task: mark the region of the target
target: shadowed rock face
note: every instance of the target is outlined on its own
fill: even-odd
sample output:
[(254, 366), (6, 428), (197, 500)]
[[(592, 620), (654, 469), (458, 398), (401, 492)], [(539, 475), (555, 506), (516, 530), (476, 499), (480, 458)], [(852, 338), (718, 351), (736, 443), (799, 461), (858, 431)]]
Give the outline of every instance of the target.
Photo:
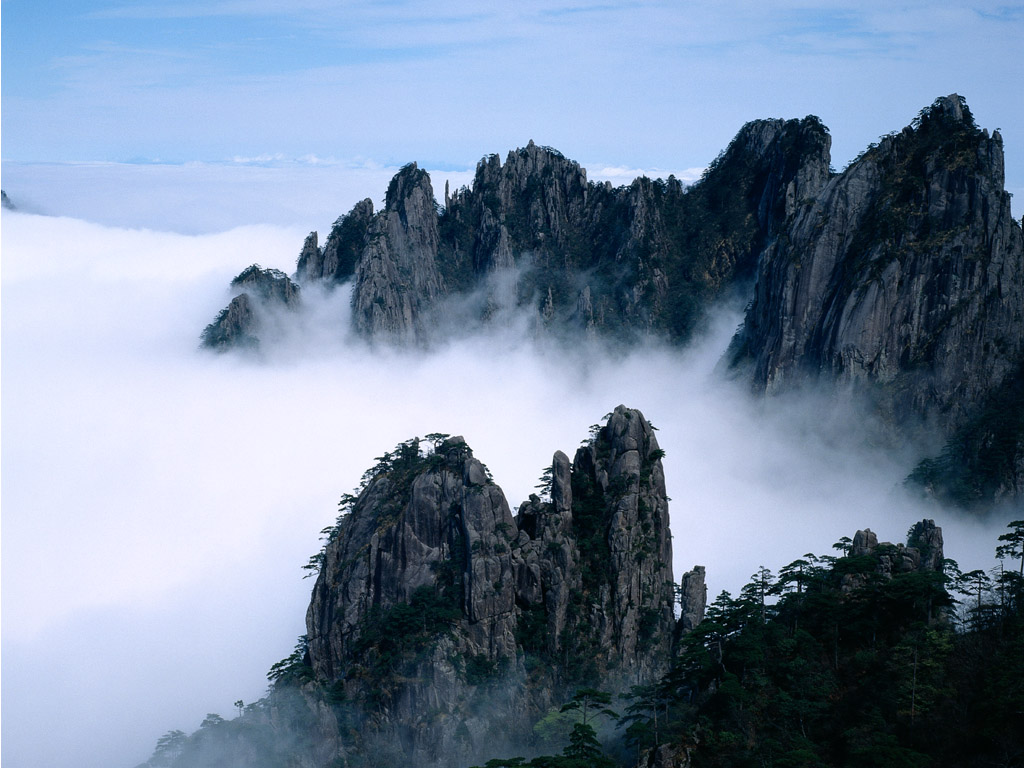
[(339, 284), (349, 279), (354, 275), (357, 262), (365, 246), (369, 228), (374, 214), (372, 201), (368, 198), (356, 204), (351, 211), (336, 220), (322, 249), (318, 247), (318, 234), (314, 231), (306, 238), (296, 265), (296, 279), (301, 283), (311, 281), (322, 281), (332, 284)]
[[(853, 538), (849, 553), (851, 557), (875, 556), (877, 560), (876, 572), (888, 580), (895, 574), (910, 573), (941, 573), (945, 568), (942, 531), (932, 520), (922, 520), (911, 527), (906, 544), (879, 543), (877, 535), (869, 529), (858, 530)], [(865, 575), (858, 573), (844, 574), (842, 585), (843, 591), (850, 592), (866, 584)]]
[(256, 349), (260, 343), (257, 334), (259, 324), (254, 309), (254, 303), (248, 294), (243, 293), (233, 298), (229, 304), (204, 331), (201, 337), (202, 346), (223, 351), (230, 349)]
[[(511, 304), (532, 312), (537, 328), (632, 334), (664, 333), (684, 339), (694, 330), (707, 300), (721, 294), (736, 278), (749, 276), (764, 241), (781, 226), (794, 205), (822, 185), (828, 176), (828, 133), (815, 117), (799, 121), (765, 120), (748, 124), (690, 193), (671, 176), (666, 183), (643, 178), (622, 189), (588, 182), (585, 170), (553, 149), (533, 144), (509, 153), (504, 163), (494, 154), (479, 162), (472, 186), (445, 195), (445, 209), (439, 214), (427, 174), (410, 163), (390, 183), (385, 209), (375, 215), (368, 199), (336, 222), (326, 245), (320, 249), (314, 232), (304, 243), (297, 267), (297, 280), (337, 283), (354, 274), (353, 316), (355, 328), (367, 338), (400, 343), (427, 342), (443, 298), (485, 292), (469, 322), (487, 321), (497, 305)], [(492, 297), (495, 275), (513, 275), (508, 297)]]
[(693, 570), (685, 572), (681, 580), (680, 601), (680, 618), (678, 624), (678, 630), (680, 634), (688, 633), (703, 621), (707, 604), (707, 591), (704, 566), (695, 566)]
[(1024, 252), (1020, 225), (1010, 217), (1009, 195), (1003, 190), (1002, 139), (977, 128), (960, 97), (941, 98), (911, 126), (881, 141), (828, 183), (817, 197), (801, 206), (785, 232), (763, 254), (754, 300), (736, 343), (736, 359), (750, 361), (754, 386), (761, 391), (778, 392), (820, 376), (869, 394), (893, 424), (918, 419), (936, 424), (947, 434), (957, 427), (1014, 368), (1024, 349)]
[(538, 328), (573, 329), (632, 336), (654, 333), (686, 339), (696, 326), (705, 303), (725, 290), (736, 279), (749, 275), (765, 238), (786, 220), (787, 195), (795, 200), (810, 194), (827, 179), (829, 136), (815, 117), (799, 121), (761, 120), (746, 125), (701, 181), (687, 191), (672, 177), (665, 181), (641, 178), (622, 188), (588, 182), (585, 170), (553, 149), (533, 144), (509, 153), (503, 165), (495, 154), (479, 162), (472, 186), (448, 196), (441, 220), (440, 266), (452, 291), (476, 288), (487, 275), (515, 268), (519, 304), (534, 309)]
[[(353, 278), (353, 326), (366, 338), (394, 344), (427, 344), (438, 337), (509, 319), (509, 309), (535, 334), (600, 334), (621, 342), (639, 342), (655, 334), (683, 342), (699, 327), (709, 303), (733, 291), (745, 292), (755, 276), (754, 297), (726, 359), (749, 374), (754, 390), (771, 394), (822, 381), (853, 399), (867, 399), (895, 441), (935, 445), (948, 441), (941, 456), (924, 461), (912, 477), (928, 493), (966, 506), (1019, 498), (1024, 491), (1024, 422), (1019, 417), (1024, 379), (1024, 239), (1003, 187), (1002, 138), (977, 128), (962, 97), (940, 98), (909, 126), (872, 146), (839, 175), (829, 172), (830, 134), (817, 118), (748, 122), (697, 183), (686, 189), (676, 180), (639, 179), (621, 188), (588, 182), (585, 170), (555, 150), (534, 144), (480, 161), (471, 187), (445, 193), (440, 211), (427, 174), (411, 163), (389, 185), (384, 209), (375, 214), (368, 198), (336, 221), (323, 248), (313, 232), (302, 245), (296, 279), (333, 285)], [(273, 301), (226, 309), (203, 338), (208, 347), (253, 346), (259, 339), (259, 310)]]
[(389, 185), (384, 210), (373, 219), (366, 236), (367, 240), (356, 268), (353, 301), (355, 327), (366, 336), (399, 343), (414, 342), (424, 337), (425, 308), (432, 306), (446, 290), (437, 266), (438, 236), (438, 217), (429, 176), (413, 163), (404, 167)]
[(1017, 498), (1024, 492), (1024, 422), (1020, 418), (1024, 376), (1024, 241), (1020, 223), (1011, 218), (1009, 194), (1004, 191), (1002, 138), (977, 128), (963, 99), (955, 94), (938, 100), (909, 127), (882, 139), (802, 206), (762, 255), (754, 297), (730, 353), (732, 364), (747, 368), (755, 391), (773, 393), (794, 389), (810, 381), (823, 381), (850, 396), (867, 399), (900, 441), (935, 435), (948, 443), (940, 456), (923, 462), (910, 478), (928, 493), (967, 507)]
[[(336, 221), (323, 247), (316, 232), (310, 233), (300, 250), (295, 277), (302, 284), (317, 282), (332, 286), (353, 278), (353, 326), (366, 338), (392, 343), (426, 343), (434, 336), (490, 320), (502, 306), (526, 311), (538, 332), (586, 331), (631, 338), (657, 334), (685, 340), (697, 328), (708, 302), (751, 275), (759, 252), (799, 202), (814, 193), (828, 179), (828, 132), (816, 117), (802, 120), (762, 120), (747, 124), (699, 182), (687, 190), (672, 176), (666, 181), (641, 178), (626, 187), (589, 183), (584, 169), (555, 150), (534, 144), (509, 152), (504, 163), (494, 154), (479, 161), (472, 186), (445, 194), (445, 208), (439, 212), (428, 175), (413, 163), (404, 167), (390, 183), (384, 209), (375, 214), (368, 198)], [(440, 325), (439, 318), (451, 319), (452, 296), (466, 317)]]
[(559, 451), (552, 462), (550, 501), (533, 496), (514, 519), (502, 493), (461, 438), (436, 439), (433, 452), (421, 453), (418, 441), (409, 441), (383, 460), (328, 538), (307, 616), (309, 662), (316, 680), (334, 691), (359, 712), (359, 739), (391, 743), (417, 765), (455, 765), (495, 751), (504, 733), (522, 733), (579, 685), (595, 684), (617, 692), (658, 677), (669, 663), (674, 629), (671, 547), (660, 450), (650, 425), (639, 412), (620, 406), (572, 463)]
[(257, 265), (251, 265), (232, 280), (231, 289), (236, 295), (229, 304), (203, 332), (201, 338), (201, 346), (223, 352), (232, 349), (258, 349), (259, 337), (265, 326), (267, 315), (278, 309), (296, 310), (300, 304), (299, 287), (279, 270), (261, 268)]

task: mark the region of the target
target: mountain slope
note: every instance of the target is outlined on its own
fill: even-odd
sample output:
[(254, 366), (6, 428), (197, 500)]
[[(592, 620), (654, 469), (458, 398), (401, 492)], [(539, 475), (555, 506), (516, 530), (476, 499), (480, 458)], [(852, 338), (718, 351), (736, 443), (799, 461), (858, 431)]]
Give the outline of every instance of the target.
[[(804, 204), (762, 256), (753, 300), (731, 351), (733, 366), (747, 366), (753, 387), (760, 392), (778, 392), (821, 381), (867, 399), (904, 438), (932, 429), (945, 440), (961, 433), (1024, 361), (1024, 242), (1020, 224), (1011, 218), (1009, 196), (1003, 189), (1002, 137), (977, 128), (963, 98), (955, 95), (939, 99), (903, 131), (884, 138), (828, 183), (815, 199)], [(1019, 494), (1022, 489), (1011, 471), (996, 488), (1003, 493)], [(1022, 453), (1019, 431), (1008, 461)]]

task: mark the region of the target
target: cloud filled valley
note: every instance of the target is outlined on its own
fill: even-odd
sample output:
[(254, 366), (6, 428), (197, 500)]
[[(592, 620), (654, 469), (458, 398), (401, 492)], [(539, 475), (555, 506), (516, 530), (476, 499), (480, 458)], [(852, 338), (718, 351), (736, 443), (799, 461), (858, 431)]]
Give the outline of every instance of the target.
[(686, 351), (656, 344), (626, 351), (588, 342), (568, 347), (522, 335), (513, 323), (440, 345), (428, 352), (369, 347), (349, 334), (346, 291), (307, 296), (305, 330), (276, 340), (260, 358), (199, 352), (197, 335), (222, 305), (229, 278), (251, 262), (289, 269), (308, 226), (244, 226), (216, 234), (185, 235), (4, 211), (3, 224), (3, 631), (6, 758), (12, 766), (131, 766), (147, 757), (157, 736), (173, 727), (191, 731), (208, 711), (230, 716), (233, 701), (260, 697), (269, 665), (288, 654), (302, 627), (310, 586), (300, 567), (318, 547), (318, 531), (334, 520), (336, 504), (380, 454), (406, 438), (437, 431), (463, 435), (515, 507), (529, 495), (555, 449), (571, 454), (593, 424), (620, 402), (639, 409), (658, 427), (670, 495), (676, 577), (696, 563), (707, 565), (710, 594), (738, 590), (758, 565), (776, 568), (809, 551), (823, 553), (840, 537), (869, 526), (883, 539), (901, 541), (910, 523), (928, 516), (944, 528), (947, 554), (966, 568), (987, 568), (1002, 521), (969, 520), (905, 495), (900, 484), (916, 459), (880, 445), (861, 416), (822, 398), (753, 400), (740, 385), (719, 379), (714, 369), (740, 319), (741, 304), (717, 308), (700, 338)]

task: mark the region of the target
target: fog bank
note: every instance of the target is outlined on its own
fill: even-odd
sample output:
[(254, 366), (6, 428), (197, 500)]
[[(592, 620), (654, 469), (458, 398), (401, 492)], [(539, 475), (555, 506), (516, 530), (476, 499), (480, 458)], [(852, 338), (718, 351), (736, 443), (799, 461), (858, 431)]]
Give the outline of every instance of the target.
[(899, 488), (912, 460), (868, 444), (861, 418), (826, 401), (760, 403), (714, 377), (713, 369), (740, 317), (737, 307), (719, 309), (696, 346), (684, 352), (654, 345), (627, 353), (579, 344), (573, 352), (498, 329), (444, 345), (428, 353), (370, 348), (351, 337), (347, 327), (347, 293), (305, 291), (307, 334), (270, 345), (259, 358), (199, 353), (199, 332), (227, 302), (226, 286), (233, 275), (252, 262), (290, 270), (308, 227), (302, 220), (196, 235), (116, 228), (78, 220), (4, 211), (2, 224), (3, 468), (3, 756), (5, 768), (131, 766), (147, 758), (157, 737), (171, 729), (194, 730), (208, 711), (231, 717), (235, 700), (261, 696), (268, 667), (289, 653), (302, 625), (310, 588), (300, 568), (318, 547), (318, 532), (335, 519), (337, 502), (383, 452), (409, 437), (437, 431), (463, 435), (515, 507), (529, 495), (555, 449), (571, 454), (593, 425), (620, 402), (639, 409), (660, 429), (672, 521), (676, 577), (696, 563), (707, 565), (710, 597), (727, 588), (735, 593), (760, 564), (776, 569), (809, 551), (825, 553), (837, 538), (869, 526), (884, 540), (901, 541), (911, 522), (932, 516), (946, 533), (947, 553), (966, 567), (989, 567), (1001, 520), (985, 526), (906, 498)]

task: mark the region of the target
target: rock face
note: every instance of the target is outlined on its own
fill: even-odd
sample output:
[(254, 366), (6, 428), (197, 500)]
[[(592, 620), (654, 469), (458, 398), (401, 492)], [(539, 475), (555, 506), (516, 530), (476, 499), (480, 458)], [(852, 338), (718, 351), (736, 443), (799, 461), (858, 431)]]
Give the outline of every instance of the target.
[(339, 284), (354, 276), (356, 265), (365, 246), (370, 224), (374, 213), (372, 201), (367, 198), (356, 204), (350, 212), (336, 220), (322, 249), (318, 247), (318, 237), (316, 232), (310, 233), (303, 245), (296, 267), (296, 278), (299, 282), (322, 281), (332, 284)]
[(1003, 189), (1002, 137), (977, 128), (962, 98), (954, 95), (937, 100), (911, 126), (881, 140), (794, 212), (792, 220), (761, 256), (754, 299), (733, 348), (734, 362), (749, 364), (754, 388), (772, 394), (822, 377), (853, 393), (870, 398), (889, 423), (934, 425), (946, 437), (965, 424), (997, 386), (1016, 370), (1024, 352), (1024, 250), (1020, 224), (1011, 218), (1009, 196)]
[(546, 645), (533, 649), (563, 659), (563, 676), (600, 680), (618, 690), (660, 674), (671, 645), (674, 624), (671, 561), (671, 540), (660, 450), (652, 428), (639, 412), (619, 406), (589, 444), (579, 448), (571, 467), (565, 454), (556, 453), (552, 461), (550, 502), (533, 497), (518, 510), (517, 525), (531, 540), (524, 543), (518, 597), (521, 608), (536, 617), (543, 608), (547, 621)]
[[(433, 335), (487, 322), (502, 310), (524, 311), (538, 331), (557, 333), (575, 329), (629, 337), (654, 333), (685, 340), (697, 326), (708, 301), (722, 294), (737, 280), (749, 279), (763, 244), (778, 231), (795, 205), (815, 193), (828, 177), (828, 132), (815, 117), (800, 120), (763, 120), (747, 124), (699, 182), (687, 190), (672, 176), (666, 181), (641, 178), (622, 188), (588, 182), (584, 169), (555, 150), (534, 144), (509, 152), (504, 163), (494, 154), (479, 161), (472, 186), (445, 194), (444, 210), (439, 213), (428, 175), (413, 163), (404, 167), (390, 183), (384, 209), (375, 214), (368, 198), (336, 221), (323, 248), (315, 231), (303, 242), (294, 276), (299, 283), (336, 285), (353, 278), (353, 326), (366, 338), (394, 343), (428, 343)], [(449, 319), (443, 330), (434, 329), (441, 317)]]
[(15, 210), (17, 209), (13, 202), (10, 199), (5, 191), (0, 190), (0, 207), (7, 210)]
[(588, 182), (583, 169), (554, 150), (532, 143), (509, 154), (503, 165), (495, 154), (479, 162), (473, 184), (449, 196), (441, 220), (440, 265), (452, 289), (471, 290), (492, 273), (511, 270), (516, 276), (516, 302), (533, 310), (538, 326), (557, 329), (574, 328), (628, 335), (659, 333), (685, 339), (696, 326), (705, 303), (750, 272), (762, 244), (785, 220), (788, 206), (813, 193), (827, 179), (829, 134), (815, 117), (799, 121), (758, 121), (746, 125), (701, 181), (686, 191), (674, 176), (665, 181), (641, 178), (622, 188)]
[[(887, 578), (903, 573), (942, 573), (944, 566), (944, 558), (942, 530), (931, 520), (926, 519), (914, 524), (908, 533), (907, 544), (879, 543), (876, 534), (869, 529), (858, 530), (853, 538), (849, 553), (851, 557), (875, 556), (878, 561), (876, 572)], [(863, 585), (865, 577), (856, 573), (849, 573), (843, 576), (842, 589), (849, 592)]]
[(273, 269), (263, 269), (253, 264), (231, 280), (231, 290), (237, 294), (229, 304), (201, 334), (201, 343), (203, 347), (224, 351), (234, 348), (255, 349), (259, 347), (261, 333), (276, 310), (281, 309), (296, 310), (300, 303), (298, 286), (283, 273)]
[(509, 152), (504, 163), (494, 154), (479, 161), (472, 186), (445, 193), (445, 208), (439, 212), (428, 175), (413, 163), (404, 167), (390, 183), (384, 209), (376, 213), (368, 198), (336, 221), (323, 247), (314, 231), (301, 247), (294, 278), (300, 283), (335, 285), (354, 278), (352, 324), (364, 338), (395, 343), (428, 343), (432, 337), (488, 322), (504, 310), (525, 313), (537, 332), (561, 333), (577, 329), (629, 338), (657, 334), (685, 340), (697, 327), (708, 302), (752, 275), (758, 253), (783, 225), (795, 206), (823, 186), (828, 176), (828, 132), (816, 117), (802, 120), (765, 120), (748, 123), (697, 184), (688, 189), (672, 176), (666, 181), (641, 178), (622, 188), (588, 182), (585, 170), (553, 149), (534, 144)]
[(433, 451), (421, 452), (419, 441), (409, 441), (381, 460), (330, 536), (317, 562), (319, 572), (307, 616), (308, 658), (314, 679), (350, 708), (324, 731), (334, 736), (339, 757), (350, 747), (379, 758), (376, 764), (457, 765), (500, 751), (506, 734), (526, 733), (553, 703), (561, 703), (579, 685), (599, 685), (613, 692), (656, 679), (669, 663), (674, 627), (670, 534), (660, 451), (650, 425), (639, 412), (620, 406), (572, 462), (558, 451), (552, 461), (550, 498), (531, 497), (514, 518), (502, 493), (462, 439), (433, 436)]
[(424, 323), (426, 312), (446, 290), (438, 268), (437, 255), (439, 238), (436, 206), (428, 174), (413, 163), (404, 167), (389, 184), (384, 210), (373, 219), (366, 236), (367, 241), (356, 267), (353, 306), (355, 326), (365, 336), (399, 343), (423, 340), (426, 332)]
[[(851, 400), (867, 400), (894, 441), (915, 444), (923, 455), (945, 442), (943, 453), (923, 462), (911, 477), (928, 494), (966, 506), (1016, 502), (1024, 492), (1024, 236), (1003, 188), (1002, 138), (977, 128), (963, 98), (953, 95), (938, 100), (905, 129), (881, 139), (839, 175), (829, 171), (830, 134), (817, 118), (748, 122), (697, 183), (685, 189), (680, 181), (640, 178), (624, 188), (589, 182), (585, 170), (553, 149), (535, 144), (480, 160), (471, 186), (446, 193), (440, 210), (427, 173), (410, 163), (393, 178), (381, 212), (367, 198), (337, 220), (322, 248), (314, 231), (302, 244), (295, 280), (329, 286), (352, 280), (352, 325), (362, 337), (382, 342), (420, 345), (488, 323), (514, 325), (547, 336), (581, 332), (635, 343), (655, 335), (683, 342), (698, 328), (710, 303), (726, 294), (745, 294), (754, 280), (753, 298), (726, 358), (761, 393), (773, 394), (820, 382)], [(225, 310), (204, 336), (206, 346), (252, 345), (260, 304)]]
[(680, 604), (680, 616), (678, 627), (681, 634), (690, 632), (703, 621), (707, 604), (707, 589), (705, 581), (705, 567), (697, 565), (694, 569), (683, 574), (681, 581)]

